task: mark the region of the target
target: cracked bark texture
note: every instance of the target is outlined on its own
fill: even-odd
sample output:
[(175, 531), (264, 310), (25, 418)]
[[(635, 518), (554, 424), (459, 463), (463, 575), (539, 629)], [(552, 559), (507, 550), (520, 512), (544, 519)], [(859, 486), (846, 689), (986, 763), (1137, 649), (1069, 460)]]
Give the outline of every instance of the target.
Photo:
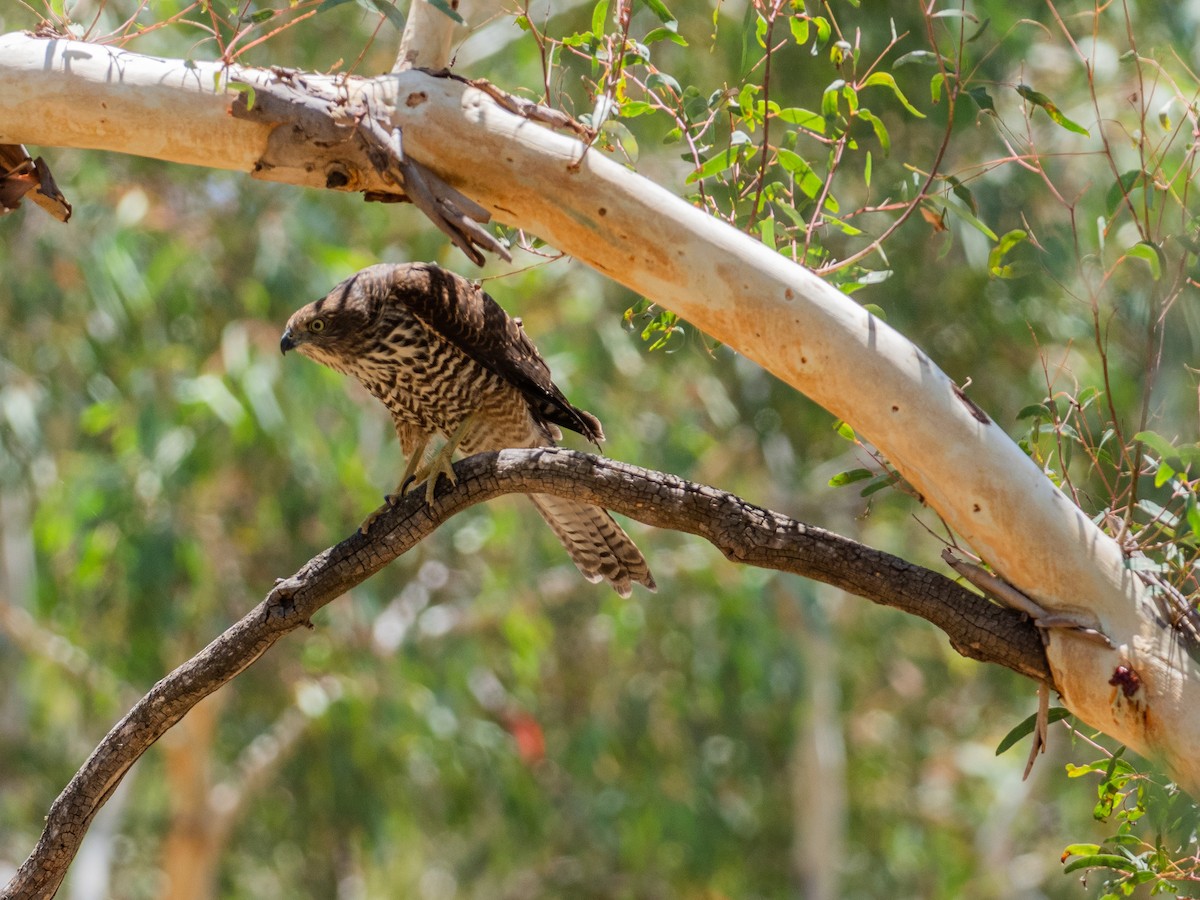
[(424, 491), (414, 491), (394, 508), (385, 508), (366, 536), (358, 532), (314, 557), (290, 577), (279, 581), (263, 601), (186, 663), (158, 682), (109, 732), (52, 805), (40, 841), (0, 895), (0, 900), (53, 897), (93, 818), (137, 759), (199, 702), (245, 670), (285, 634), (310, 623), (315, 612), (405, 553), (457, 512), (509, 493), (550, 493), (594, 503), (655, 527), (684, 531), (707, 539), (732, 561), (813, 578), (873, 601), (923, 617), (946, 632), (954, 649), (968, 658), (1000, 664), (1030, 678), (1049, 682), (1051, 676), (1040, 635), (1027, 617), (991, 602), (942, 575), (851, 540), (754, 505), (730, 493), (659, 472), (564, 449), (504, 450), (474, 456), (456, 463), (457, 487), (441, 481), (432, 507), (423, 503)]

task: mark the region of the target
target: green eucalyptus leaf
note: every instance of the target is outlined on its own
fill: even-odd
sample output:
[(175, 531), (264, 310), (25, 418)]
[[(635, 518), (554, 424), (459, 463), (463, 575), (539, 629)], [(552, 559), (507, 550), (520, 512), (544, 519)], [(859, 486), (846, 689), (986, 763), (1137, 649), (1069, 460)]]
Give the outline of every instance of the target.
[(930, 65), (937, 65), (939, 59), (939, 55), (931, 51), (923, 50), (915, 50), (904, 54), (895, 60), (892, 64), (892, 70), (907, 65), (915, 64)]
[[(1033, 733), (1037, 722), (1037, 714), (1033, 714), (1023, 720), (1009, 731), (1000, 742), (996, 748), (995, 755), (1000, 756), (1023, 738)], [(1070, 711), (1062, 707), (1054, 707), (1049, 710), (1048, 723), (1056, 722), (1066, 718), (1071, 715)]]
[(1043, 109), (1051, 119), (1066, 130), (1086, 136), (1090, 136), (1089, 130), (1065, 116), (1049, 97), (1025, 84), (1019, 84), (1016, 88), (1017, 92), (1026, 100)]
[(591, 24), (591, 30), (593, 34), (601, 35), (605, 33), (608, 19), (609, 5), (609, 0), (599, 0), (593, 8)]
[(871, 470), (863, 468), (858, 468), (838, 473), (828, 480), (828, 485), (832, 487), (838, 487), (845, 486), (860, 481), (866, 480), (874, 477), (876, 473)]
[[(403, 31), (405, 24), (405, 17), (391, 0), (366, 0), (360, 4), (373, 11), (380, 13), (388, 20), (390, 24), (398, 30)], [(459, 24), (465, 24), (465, 20), (444, 0), (427, 0), (430, 4)]]
[(1100, 868), (1107, 868), (1125, 871), (1132, 871), (1136, 868), (1134, 863), (1126, 857), (1110, 854), (1093, 854), (1073, 861), (1064, 866), (1062, 872), (1066, 874), (1083, 869)]
[(965, 93), (976, 103), (980, 110), (994, 114), (996, 113), (994, 102), (986, 88), (982, 87), (973, 87), (966, 89)]
[[(687, 176), (685, 183), (690, 184), (719, 174), (731, 168), (740, 161), (743, 157), (747, 158), (756, 152), (753, 147), (745, 142), (733, 143), (725, 150), (715, 155), (701, 165), (698, 169)], [(735, 136), (742, 133), (735, 131)]]
[(1154, 245), (1141, 241), (1128, 249), (1125, 255), (1129, 258), (1139, 259), (1147, 263), (1153, 280), (1158, 281), (1161, 277), (1162, 272), (1163, 256), (1161, 249)]
[[(868, 110), (864, 108), (858, 111), (858, 116), (871, 125), (885, 158), (890, 155), (891, 145), (890, 136), (883, 121)], [(866, 179), (868, 184), (870, 180), (869, 174)]]
[(889, 72), (877, 71), (867, 77), (862, 84), (863, 88), (874, 86), (888, 87), (909, 113), (918, 118), (925, 118), (925, 115), (915, 108), (900, 89), (894, 77)]
[(792, 16), (789, 20), (789, 25), (792, 36), (798, 46), (802, 46), (808, 41), (809, 35), (809, 23), (806, 17), (800, 16)]
[(670, 11), (662, 0), (643, 0), (646, 4), (655, 14), (664, 25), (677, 27), (677, 19)]
[(680, 46), (687, 47), (688, 43), (675, 29), (665, 26), (653, 29), (645, 35), (644, 42), (647, 44), (652, 44), (664, 40), (672, 42)]

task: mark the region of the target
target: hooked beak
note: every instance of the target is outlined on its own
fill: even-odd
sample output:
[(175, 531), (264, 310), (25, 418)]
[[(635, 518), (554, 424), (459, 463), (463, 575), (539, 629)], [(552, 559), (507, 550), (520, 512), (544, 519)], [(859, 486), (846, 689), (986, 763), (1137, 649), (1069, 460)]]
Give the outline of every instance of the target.
[(298, 342), (294, 338), (292, 330), (287, 327), (281, 338), (280, 345), (281, 353), (285, 354), (290, 350), (294, 349), (298, 346)]

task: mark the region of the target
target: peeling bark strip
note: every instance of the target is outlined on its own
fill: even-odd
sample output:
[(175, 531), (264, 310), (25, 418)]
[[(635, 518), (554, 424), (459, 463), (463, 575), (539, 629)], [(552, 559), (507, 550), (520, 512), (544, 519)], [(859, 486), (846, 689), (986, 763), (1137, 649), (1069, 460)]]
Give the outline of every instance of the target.
[[(404, 153), (507, 224), (523, 229), (691, 322), (825, 407), (875, 446), (961, 538), (1000, 577), (1052, 614), (1090, 614), (1115, 646), (1111, 650), (1068, 631), (1052, 631), (1047, 654), (1065, 705), (1082, 720), (1162, 764), (1185, 789), (1200, 793), (1200, 665), (1180, 650), (1178, 635), (1158, 609), (1153, 593), (1130, 568), (1122, 549), (1049, 481), (994, 420), (983, 421), (958, 398), (948, 377), (914, 344), (802, 267), (576, 140), (503, 109), (487, 93), (450, 78), (409, 70), (372, 79), (304, 75), (305, 83), (364, 97), (404, 134)], [(250, 173), (267, 151), (273, 127), (231, 116), (229, 81), (267, 87), (277, 79), (270, 71), (150, 57), (81, 42), (11, 34), (0, 37), (0, 143), (102, 149)], [(312, 164), (258, 173), (274, 180), (325, 188), (331, 147), (312, 147)], [(1139, 704), (1115, 701), (1109, 680), (1118, 665), (1140, 673)], [(395, 193), (395, 186), (365, 162), (360, 189)], [(171, 110), (171, 128), (162, 127), (163, 109)]]
[(23, 146), (0, 144), (0, 216), (20, 207), (22, 198), (27, 197), (61, 222), (68, 223), (72, 210), (71, 206), (58, 188), (48, 167), (42, 157), (31, 158)]
[[(266, 151), (255, 164), (253, 176), (274, 178), (279, 170), (302, 170), (306, 177), (318, 170), (323, 173), (325, 188), (364, 192), (366, 200), (390, 202), (412, 202), (478, 266), (486, 261), (477, 246), (511, 262), (509, 251), (479, 224), (491, 220), (488, 211), (459, 192), (403, 152), (400, 128), (392, 127), (385, 111), (377, 111), (364, 94), (353, 96), (344, 85), (330, 84), (328, 79), (310, 81), (296, 70), (271, 69), (272, 81), (253, 83), (232, 81), (229, 86), (240, 91), (230, 110), (233, 117), (272, 126)], [(372, 190), (366, 176), (368, 172), (394, 186), (391, 191)]]
[(936, 572), (751, 504), (735, 495), (669, 475), (563, 449), (505, 450), (477, 455), (456, 463), (457, 487), (442, 481), (433, 506), (424, 504), (424, 491), (412, 491), (394, 508), (384, 505), (367, 536), (358, 533), (317, 555), (290, 578), (280, 580), (263, 601), (202, 651), (158, 682), (109, 732), (51, 807), (40, 841), (0, 895), (0, 900), (53, 898), (94, 817), (138, 758), (195, 705), (246, 669), (282, 637), (309, 622), (317, 611), (406, 552), (454, 515), (477, 504), (509, 493), (547, 493), (598, 504), (650, 525), (691, 533), (709, 540), (732, 561), (803, 575), (927, 619), (948, 633), (952, 646), (965, 657), (1001, 664), (1025, 676), (1044, 681), (1052, 677), (1038, 633), (1026, 616), (993, 604)]

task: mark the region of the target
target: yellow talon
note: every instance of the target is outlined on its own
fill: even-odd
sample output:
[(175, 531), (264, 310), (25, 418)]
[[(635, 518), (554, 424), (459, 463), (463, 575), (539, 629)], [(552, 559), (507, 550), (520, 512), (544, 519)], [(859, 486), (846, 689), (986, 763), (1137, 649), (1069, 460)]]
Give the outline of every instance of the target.
[[(425, 482), (425, 500), (428, 505), (433, 503), (438, 478), (444, 475), (452, 485), (458, 484), (452, 465), (452, 458), (463, 438), (475, 420), (475, 414), (470, 414), (458, 427), (449, 439), (427, 465), (421, 465), (428, 443), (428, 438), (421, 441), (409, 455), (404, 473), (395, 491), (384, 497), (386, 507), (395, 507), (413, 485)], [(385, 507), (380, 507), (366, 518), (358, 530), (364, 535), (384, 511)]]
[(427, 504), (432, 504), (438, 479), (442, 474), (450, 481), (451, 485), (457, 485), (457, 478), (453, 470), (451, 459), (453, 448), (448, 443), (424, 469), (420, 477), (426, 479), (426, 486), (425, 491)]

